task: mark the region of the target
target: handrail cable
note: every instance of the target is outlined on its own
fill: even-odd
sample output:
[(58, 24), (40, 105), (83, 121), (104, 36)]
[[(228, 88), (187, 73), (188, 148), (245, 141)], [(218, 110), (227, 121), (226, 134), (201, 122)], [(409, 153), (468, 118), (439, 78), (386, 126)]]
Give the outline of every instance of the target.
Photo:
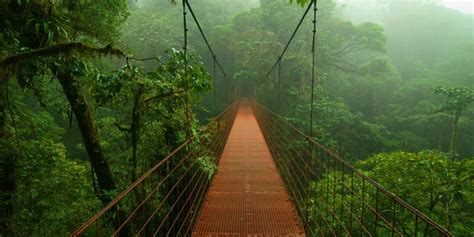
[[(382, 221), (393, 233), (402, 234), (395, 226), (395, 219), (391, 220), (378, 212), (379, 192), (393, 202), (393, 216), (396, 212), (395, 203), (415, 216), (415, 235), (417, 231), (419, 219), (445, 236), (450, 236), (450, 233), (427, 216), (401, 199), (361, 172), (339, 156), (316, 141), (313, 137), (314, 108), (315, 102), (316, 66), (317, 0), (311, 0), (277, 60), (262, 80), (254, 84), (254, 89), (270, 77), (271, 73), (276, 69), (277, 97), (277, 110), (280, 114), (281, 66), (284, 56), (309, 12), (313, 8), (313, 23), (311, 51), (312, 55), (311, 92), (309, 131), (309, 137), (287, 121), (280, 115), (259, 104), (253, 104), (260, 124), (270, 138), (283, 134), (285, 135), (281, 141), (290, 145), (292, 137), (304, 138), (310, 146), (310, 150), (302, 149), (301, 154), (286, 146), (278, 150), (283, 154), (288, 156), (301, 159), (302, 166), (296, 166), (288, 160), (282, 160), (286, 165), (285, 169), (287, 173), (300, 173), (302, 178), (295, 180), (291, 177), (286, 182), (290, 181), (297, 186), (306, 186), (311, 183), (311, 174), (320, 179), (327, 179), (326, 196), (332, 193), (333, 209), (325, 212), (332, 214), (333, 222), (337, 221), (340, 225), (338, 233), (342, 231), (341, 226), (349, 236), (352, 232), (352, 195), (351, 199), (351, 223), (349, 229), (344, 225), (342, 213), (349, 208), (342, 202), (340, 217), (336, 211), (334, 204), (336, 197), (336, 175), (333, 181), (335, 187), (329, 188), (330, 176), (316, 173), (312, 168), (316, 165), (304, 159), (308, 155), (313, 158), (313, 148), (317, 154), (322, 154), (320, 159), (332, 160), (333, 168), (329, 162), (319, 161), (318, 166), (326, 171), (331, 170), (338, 171), (338, 164), (341, 172), (342, 196), (345, 188), (362, 203), (362, 214), (365, 206), (375, 215), (375, 233), (377, 234), (377, 221)], [(216, 65), (227, 80), (227, 77), (210, 44), (188, 0), (182, 0), (183, 16), (184, 43), (183, 47), (184, 57), (185, 127), (186, 141), (174, 150), (129, 186), (71, 235), (75, 236), (81, 234), (95, 223), (99, 229), (98, 220), (112, 209), (130, 193), (141, 185), (145, 187), (145, 181), (175, 156), (178, 157), (180, 151), (186, 151), (187, 153), (168, 174), (160, 178), (157, 185), (151, 188), (151, 192), (141, 201), (121, 223), (117, 213), (117, 224), (114, 235), (118, 235), (124, 231), (138, 212), (146, 207), (147, 201), (152, 200), (161, 186), (172, 177), (173, 172), (189, 161), (188, 167), (178, 176), (176, 181), (169, 191), (161, 199), (152, 213), (141, 227), (138, 234), (144, 233), (164, 205), (170, 200), (174, 200), (169, 209), (164, 211), (165, 216), (154, 231), (154, 236), (159, 235), (164, 227), (168, 227), (167, 236), (179, 227), (178, 234), (187, 223), (178, 220), (181, 215), (186, 215), (186, 220), (191, 213), (196, 215), (197, 211), (189, 211), (182, 214), (192, 200), (192, 210), (195, 202), (188, 193), (193, 194), (199, 192), (200, 197), (205, 196), (200, 188), (208, 185), (209, 181), (205, 174), (194, 168), (198, 162), (196, 158), (199, 151), (186, 149), (210, 126), (203, 127), (195, 135), (190, 135), (190, 110), (188, 90), (188, 40), (187, 7), (213, 59), (214, 105), (216, 110)], [(352, 179), (356, 176), (362, 179), (362, 187), (363, 191), (366, 183), (372, 185), (376, 191), (376, 201), (375, 208), (365, 200), (365, 192), (358, 194), (353, 187), (349, 189), (344, 180), (344, 173), (350, 174)], [(307, 189), (297, 190), (290, 185), (289, 189), (298, 200), (303, 200), (304, 196), (310, 196)], [(235, 102), (212, 121), (219, 125), (220, 118), (235, 109)], [(361, 219), (354, 218), (370, 236), (371, 234), (364, 224), (363, 213)], [(268, 144), (271, 148), (278, 147), (280, 143), (269, 138)], [(172, 220), (171, 227), (167, 226), (172, 214), (178, 211), (178, 218)], [(207, 149), (206, 154), (210, 153), (220, 144), (214, 143)], [(215, 136), (219, 139), (228, 135), (228, 131)], [(327, 222), (323, 217), (322, 208), (318, 206), (318, 214)], [(324, 201), (324, 205), (327, 209), (330, 204), (329, 199)], [(197, 181), (197, 185), (192, 186), (188, 179)], [(334, 231), (328, 222), (328, 229), (335, 235)], [(277, 120), (279, 125), (270, 124), (273, 120)], [(268, 121), (262, 121), (262, 116), (266, 116)], [(152, 59), (159, 61), (156, 57), (143, 59), (147, 60)], [(177, 194), (173, 193), (180, 188), (183, 189)], [(186, 231), (193, 225), (191, 221)], [(287, 129), (282, 129), (281, 125), (285, 125)], [(309, 213), (305, 213), (305, 218), (309, 217)], [(308, 175), (304, 172), (308, 167)], [(310, 223), (305, 219), (305, 225)], [(280, 158), (276, 157), (277, 164)], [(296, 210), (301, 214), (302, 210)], [(300, 204), (296, 203), (297, 208)]]
[[(262, 111), (275, 118), (278, 118), (279, 123), (288, 127), (294, 132), (296, 136), (303, 138), (321, 152), (326, 154), (326, 158), (334, 161), (341, 165), (348, 171), (359, 177), (372, 186), (377, 189), (383, 194), (411, 213), (416, 216), (416, 218), (426, 223), (431, 227), (444, 236), (452, 236), (450, 232), (446, 229), (438, 224), (424, 213), (415, 208), (395, 194), (385, 188), (375, 180), (371, 178), (342, 158), (336, 153), (330, 150), (312, 138), (306, 135), (300, 130), (294, 126), (281, 116), (273, 112), (266, 107), (260, 104), (254, 104), (254, 106), (257, 110), (257, 121), (262, 115)], [(281, 131), (284, 129), (280, 129), (277, 131)]]
[(210, 124), (219, 123), (220, 120), (236, 106), (235, 103), (229, 106), (222, 112), (210, 122), (205, 126), (201, 128), (198, 132), (187, 139), (187, 140), (172, 151), (164, 158), (154, 166), (147, 171), (139, 178), (118, 195), (110, 202), (92, 217), (85, 222), (70, 235), (73, 236), (78, 236), (80, 235), (89, 228), (104, 215), (111, 210), (121, 201), (129, 194), (140, 185), (148, 178), (181, 151), (205, 132), (209, 130)]

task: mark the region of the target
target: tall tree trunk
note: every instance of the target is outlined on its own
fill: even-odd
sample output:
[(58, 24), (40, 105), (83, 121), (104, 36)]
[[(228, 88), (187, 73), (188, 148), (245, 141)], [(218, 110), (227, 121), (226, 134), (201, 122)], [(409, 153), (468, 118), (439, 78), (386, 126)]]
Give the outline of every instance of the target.
[(16, 166), (17, 157), (11, 143), (12, 134), (11, 133), (8, 126), (8, 114), (7, 89), (8, 91), (7, 81), (0, 78), (0, 139), (1, 143), (0, 148), (0, 211), (0, 236), (9, 236), (14, 233), (12, 223), (14, 211), (13, 202), (13, 193), (15, 190), (16, 184), (14, 175)]
[(453, 155), (453, 157), (456, 153), (457, 141), (457, 136), (458, 124), (461, 113), (460, 111), (456, 111), (454, 117), (452, 126), (451, 137), (450, 147), (450, 151)]
[(117, 188), (113, 179), (111, 171), (100, 143), (96, 127), (92, 119), (90, 109), (84, 96), (80, 90), (77, 81), (73, 76), (66, 72), (59, 72), (58, 79), (69, 102), (77, 121), (78, 126), (81, 132), (84, 144), (92, 166), (97, 178), (99, 189), (97, 196), (104, 204), (109, 202), (111, 198), (104, 194), (104, 191), (110, 191)]
[(144, 85), (138, 85), (138, 86), (134, 92), (134, 101), (132, 115), (132, 119), (130, 128), (132, 139), (131, 138), (132, 146), (132, 169), (131, 180), (133, 183), (136, 179), (137, 157), (137, 152), (140, 134), (141, 111), (140, 110), (141, 102), (141, 98), (143, 94), (144, 90)]

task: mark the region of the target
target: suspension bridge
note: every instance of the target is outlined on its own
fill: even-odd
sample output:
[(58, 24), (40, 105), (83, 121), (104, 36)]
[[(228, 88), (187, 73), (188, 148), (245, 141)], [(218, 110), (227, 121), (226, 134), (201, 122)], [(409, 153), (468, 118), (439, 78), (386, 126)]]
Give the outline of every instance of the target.
[[(310, 127), (308, 136), (293, 126), (283, 117), (270, 110), (252, 98), (238, 98), (220, 114), (193, 136), (189, 136), (188, 125), (186, 129), (187, 140), (160, 161), (71, 234), (71, 236), (453, 236), (447, 230), (379, 184), (359, 171), (335, 153), (326, 148), (312, 138), (313, 110), (309, 116)], [(281, 60), (308, 13), (313, 9), (313, 43), (312, 88), (314, 93), (315, 75), (314, 45), (316, 34), (316, 0), (312, 0), (308, 6), (280, 56), (261, 82), (265, 81), (276, 68), (280, 69)], [(184, 50), (187, 51), (187, 10), (189, 10), (214, 60), (214, 75), (217, 65), (224, 75), (224, 71), (206, 37), (188, 1), (183, 0), (184, 38)], [(205, 160), (210, 160), (218, 165), (215, 176)], [(188, 122), (189, 106), (186, 104), (186, 124)], [(311, 94), (311, 106), (315, 95)]]

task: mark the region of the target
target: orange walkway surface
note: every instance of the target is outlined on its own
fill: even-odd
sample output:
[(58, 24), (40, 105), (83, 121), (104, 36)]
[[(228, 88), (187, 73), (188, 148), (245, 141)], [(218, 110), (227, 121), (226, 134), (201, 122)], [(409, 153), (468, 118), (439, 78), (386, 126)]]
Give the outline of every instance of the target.
[(218, 171), (213, 180), (199, 219), (194, 230), (193, 236), (304, 236), (304, 232), (299, 223), (297, 215), (282, 182), (263, 136), (250, 106), (244, 103), (240, 107), (238, 113), (222, 155), (218, 167)]

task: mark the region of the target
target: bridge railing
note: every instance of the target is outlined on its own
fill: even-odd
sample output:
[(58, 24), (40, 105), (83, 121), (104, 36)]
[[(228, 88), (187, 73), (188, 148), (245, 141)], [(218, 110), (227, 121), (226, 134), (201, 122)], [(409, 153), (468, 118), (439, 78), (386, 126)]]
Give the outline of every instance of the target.
[(198, 217), (206, 195), (215, 166), (221, 154), (235, 118), (239, 102), (235, 102), (222, 113), (190, 139), (178, 147), (117, 196), (106, 206), (70, 235), (73, 236), (190, 236)]
[(253, 109), (270, 150), (284, 181), (286, 188), (293, 200), (301, 221), (308, 236), (452, 236), (449, 232), (418, 210), (413, 207), (342, 159), (339, 156), (304, 134), (281, 117), (260, 104), (253, 102)]

